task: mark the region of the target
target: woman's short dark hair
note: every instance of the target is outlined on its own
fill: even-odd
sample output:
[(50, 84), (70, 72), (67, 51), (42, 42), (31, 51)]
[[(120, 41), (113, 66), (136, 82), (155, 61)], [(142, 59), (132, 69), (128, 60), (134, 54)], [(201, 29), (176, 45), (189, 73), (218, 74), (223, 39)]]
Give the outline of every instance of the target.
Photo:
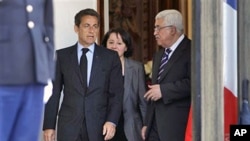
[(75, 16), (75, 25), (79, 27), (79, 26), (81, 22), (81, 18), (85, 16), (89, 16), (87, 15), (92, 16), (93, 16), (97, 18), (98, 20), (98, 25), (100, 25), (100, 16), (94, 9), (86, 8), (88, 9), (84, 9), (78, 12)]
[(122, 40), (125, 44), (127, 48), (127, 49), (124, 53), (124, 57), (131, 57), (133, 52), (132, 44), (132, 40), (130, 34), (128, 32), (121, 28), (113, 28), (115, 29), (110, 29), (104, 36), (101, 44), (102, 46), (107, 47), (107, 41), (111, 34), (111, 33), (115, 33), (118, 37), (118, 33), (121, 36)]

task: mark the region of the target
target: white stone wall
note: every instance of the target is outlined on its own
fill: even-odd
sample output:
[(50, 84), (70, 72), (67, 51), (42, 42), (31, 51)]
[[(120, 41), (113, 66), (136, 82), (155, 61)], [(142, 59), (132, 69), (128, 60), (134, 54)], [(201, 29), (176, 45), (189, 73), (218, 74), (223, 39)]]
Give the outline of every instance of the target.
[(74, 31), (74, 17), (76, 13), (82, 9), (89, 8), (97, 9), (97, 0), (54, 0), (54, 15), (55, 35), (55, 43), (56, 49), (64, 48), (65, 47), (70, 46), (76, 43), (77, 39), (77, 36)]

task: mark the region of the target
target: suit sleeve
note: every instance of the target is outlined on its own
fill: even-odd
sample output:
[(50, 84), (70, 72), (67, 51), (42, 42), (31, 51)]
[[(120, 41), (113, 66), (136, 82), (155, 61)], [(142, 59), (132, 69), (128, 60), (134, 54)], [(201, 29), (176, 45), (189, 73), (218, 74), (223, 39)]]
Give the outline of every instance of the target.
[(46, 0), (44, 12), (45, 12), (44, 15), (45, 15), (44, 22), (46, 30), (47, 36), (51, 39), (50, 43), (51, 41), (54, 45), (54, 21), (53, 17), (54, 19), (53, 6), (53, 0)]
[(123, 96), (124, 91), (122, 74), (122, 70), (121, 63), (119, 57), (117, 53), (114, 53), (112, 61), (113, 62), (111, 67), (112, 67), (110, 74), (109, 83), (109, 103), (108, 110), (107, 121), (113, 122), (113, 123), (117, 125), (122, 110)]
[(147, 107), (147, 103), (144, 97), (144, 95), (146, 92), (146, 85), (145, 76), (145, 72), (143, 64), (140, 63), (138, 66), (138, 85), (139, 91), (138, 90), (139, 99), (139, 106), (141, 114), (143, 121), (143, 123), (145, 123), (145, 119)]
[(43, 129), (43, 130), (48, 129), (55, 129), (57, 117), (59, 105), (61, 94), (63, 83), (63, 76), (61, 72), (60, 62), (60, 58), (59, 55), (57, 60), (56, 67), (56, 73), (55, 80), (53, 82), (53, 91), (52, 95), (49, 100), (45, 106), (44, 120)]
[(46, 43), (47, 41), (48, 51), (47, 52), (48, 56), (48, 60), (51, 62), (48, 62), (49, 66), (50, 74), (50, 78), (53, 79), (54, 79), (55, 75), (55, 62), (54, 64), (55, 59), (55, 55), (54, 38), (54, 21), (53, 4), (53, 0), (46, 0), (45, 4), (44, 13), (44, 18), (45, 32), (44, 39)]

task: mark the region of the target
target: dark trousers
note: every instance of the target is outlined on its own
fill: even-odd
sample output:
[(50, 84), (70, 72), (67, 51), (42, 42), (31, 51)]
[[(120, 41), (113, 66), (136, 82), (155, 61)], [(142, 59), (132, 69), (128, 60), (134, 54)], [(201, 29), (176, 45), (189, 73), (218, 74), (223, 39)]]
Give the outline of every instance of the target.
[(124, 128), (124, 120), (123, 113), (122, 113), (119, 120), (118, 124), (116, 128), (116, 131), (115, 136), (109, 141), (127, 141), (127, 139), (125, 135)]
[(147, 139), (145, 140), (148, 141), (160, 141), (159, 134), (158, 135), (157, 125), (154, 117), (152, 124), (153, 125), (149, 128), (151, 129), (147, 129), (149, 130)]
[(87, 130), (85, 119), (84, 119), (80, 132), (78, 137), (76, 141), (89, 141)]

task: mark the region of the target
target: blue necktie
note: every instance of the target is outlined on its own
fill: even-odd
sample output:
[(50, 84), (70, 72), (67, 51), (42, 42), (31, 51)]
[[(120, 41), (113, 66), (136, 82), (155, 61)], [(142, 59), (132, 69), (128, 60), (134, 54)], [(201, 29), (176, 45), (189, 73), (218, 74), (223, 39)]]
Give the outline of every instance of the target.
[(164, 66), (166, 65), (168, 60), (169, 54), (171, 51), (171, 49), (167, 48), (169, 49), (165, 49), (164, 53), (161, 60), (161, 65), (160, 65), (157, 79), (158, 81), (161, 77), (161, 75), (164, 70)]

